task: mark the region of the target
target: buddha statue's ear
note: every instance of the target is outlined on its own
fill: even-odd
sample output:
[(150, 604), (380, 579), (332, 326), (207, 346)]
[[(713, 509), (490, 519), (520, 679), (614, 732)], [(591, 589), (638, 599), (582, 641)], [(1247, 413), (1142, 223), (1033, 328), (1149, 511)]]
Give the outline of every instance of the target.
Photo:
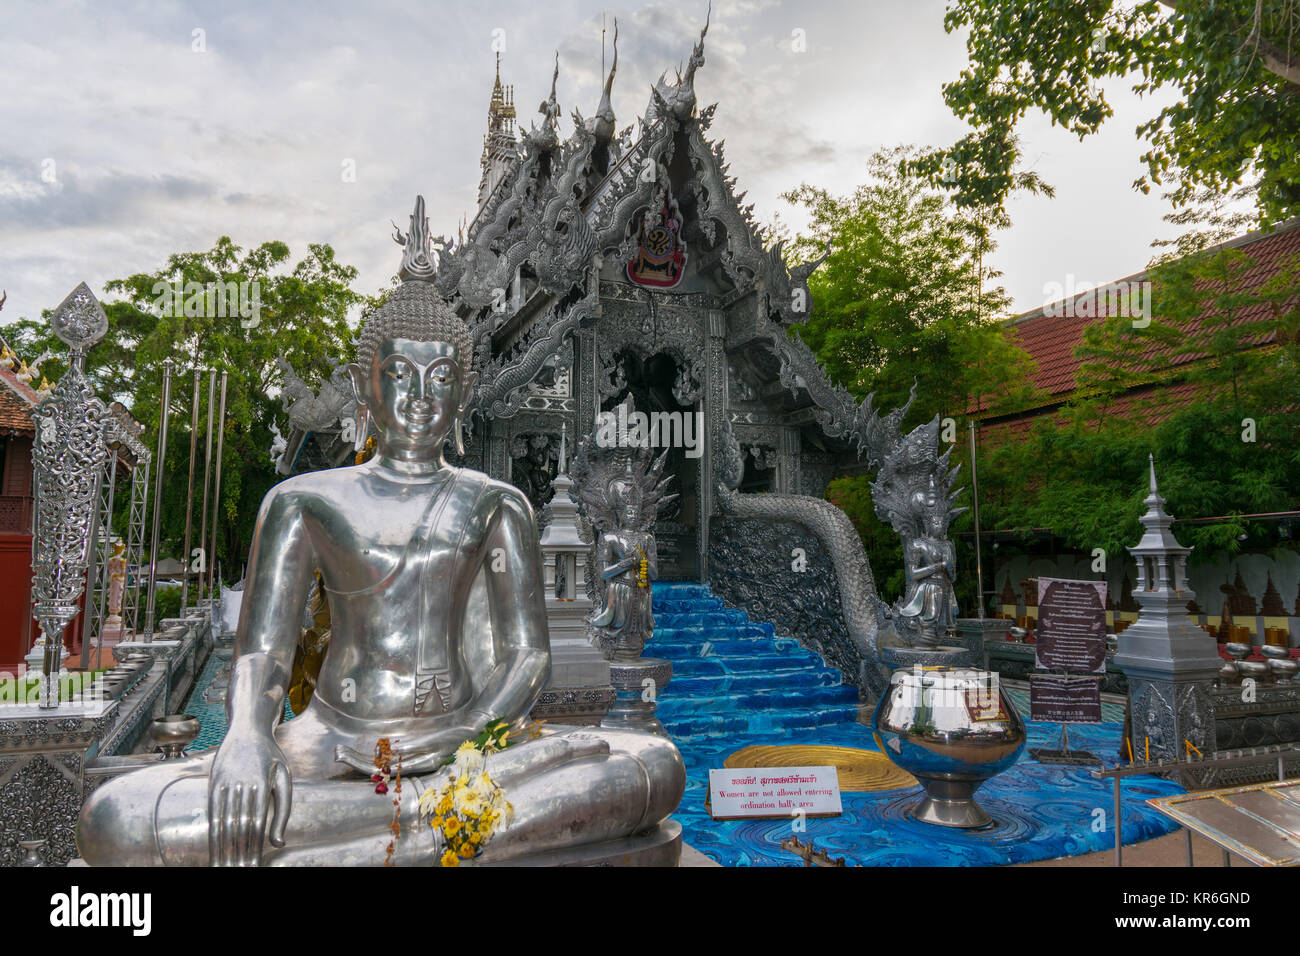
[(464, 456), (465, 452), (463, 434), (463, 421), (466, 410), (470, 404), (474, 389), (478, 382), (478, 373), (471, 370), (464, 373), (462, 379), (462, 388), (460, 405), (454, 428), (454, 444), (456, 452), (459, 456)]
[(353, 388), (356, 406), (354, 429), (354, 450), (358, 452), (364, 450), (369, 430), (369, 411), (364, 399), (365, 371), (358, 363), (352, 362), (345, 366)]

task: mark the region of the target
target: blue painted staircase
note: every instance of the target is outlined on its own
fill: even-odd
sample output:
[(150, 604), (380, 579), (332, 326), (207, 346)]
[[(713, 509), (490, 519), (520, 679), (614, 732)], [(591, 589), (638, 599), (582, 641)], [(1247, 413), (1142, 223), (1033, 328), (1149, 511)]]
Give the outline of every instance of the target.
[(773, 623), (751, 623), (743, 610), (729, 609), (703, 584), (688, 582), (656, 582), (651, 586), (656, 629), (643, 655), (671, 660), (674, 678), (659, 694), (657, 716), (676, 740), (720, 735), (771, 734), (856, 722), (858, 717), (858, 691), (843, 683), (839, 670), (828, 667), (819, 655), (803, 648), (792, 638), (776, 636)]

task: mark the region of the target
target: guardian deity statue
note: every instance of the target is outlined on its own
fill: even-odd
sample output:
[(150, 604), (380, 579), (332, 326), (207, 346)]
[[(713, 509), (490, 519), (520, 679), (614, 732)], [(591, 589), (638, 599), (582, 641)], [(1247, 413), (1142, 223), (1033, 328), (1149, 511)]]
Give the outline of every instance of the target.
[(888, 443), (877, 478), (872, 485), (872, 495), (878, 517), (888, 522), (899, 533), (903, 547), (906, 578), (906, 592), (892, 608), (882, 608), (883, 617), (892, 619), (895, 631), (906, 644), (926, 650), (935, 649), (956, 626), (956, 597), (953, 583), (956, 571), (955, 549), (947, 535), (951, 520), (967, 509), (951, 507), (962, 489), (951, 490), (958, 470), (948, 466), (951, 450), (938, 454), (938, 417), (903, 436), (896, 430), (901, 414), (891, 423), (896, 438)]
[[(639, 658), (654, 629), (650, 582), (657, 578), (657, 554), (653, 528), (658, 512), (678, 496), (665, 494), (672, 477), (661, 478), (667, 451), (651, 463), (648, 450), (625, 446), (593, 450), (590, 438), (583, 440), (572, 471), (581, 513), (595, 531), (595, 556), (591, 566), (599, 571), (598, 604), (589, 622), (592, 641), (610, 661), (630, 661)], [(628, 421), (635, 412), (631, 395), (625, 401)]]
[[(203, 865), (384, 864), (395, 807), (369, 780), (379, 742), (386, 737), (402, 773), (394, 864), (436, 865), (444, 851), (442, 834), (419, 819), (418, 798), (428, 788), (442, 786), (441, 766), (453, 751), (497, 720), (519, 729), (548, 679), (550, 653), (536, 525), (528, 499), (515, 487), (445, 463), (444, 442), (461, 449), (461, 420), (476, 380), (470, 331), (434, 290), (428, 230), (420, 198), (405, 243), (400, 286), (364, 321), (350, 374), (357, 397), (357, 445), (374, 429), (378, 452), (363, 464), (291, 477), (268, 492), (257, 518), (229, 688), (227, 736), (216, 750), (130, 772), (99, 787), (84, 806), (77, 839), (81, 854), (90, 864)], [(495, 834), (478, 862), (598, 862), (639, 847), (668, 847), (639, 862), (674, 862), (679, 840), (666, 820), (682, 796), (686, 776), (679, 752), (666, 739), (629, 731), (551, 727), (492, 756), (489, 770), (515, 808), (514, 820)], [(301, 615), (316, 568), (330, 599), (333, 630), (314, 693), (305, 713), (281, 723)]]

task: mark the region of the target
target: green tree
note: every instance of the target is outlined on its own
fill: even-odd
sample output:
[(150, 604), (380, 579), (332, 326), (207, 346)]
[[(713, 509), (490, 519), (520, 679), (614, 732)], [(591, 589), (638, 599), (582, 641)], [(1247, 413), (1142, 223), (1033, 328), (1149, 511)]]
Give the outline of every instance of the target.
[[(330, 245), (309, 244), (307, 256), (291, 266), (289, 246), (271, 241), (246, 251), (222, 236), (209, 251), (171, 255), (160, 270), (109, 281), (104, 290), (117, 299), (103, 303), (110, 323), (106, 337), (88, 353), (86, 368), (100, 395), (120, 400), (145, 427), (144, 442), (156, 450), (164, 360), (174, 361), (162, 519), (162, 553), (179, 555), (184, 528), (194, 370), (218, 369), (227, 373), (226, 426), (216, 555), (227, 578), (236, 579), (245, 560), (260, 499), (279, 479), (269, 453), (273, 422), (283, 427), (286, 419), (276, 394), (284, 379), (275, 361), (283, 356), (309, 383), (324, 380), (334, 360), (352, 353), (352, 331), (348, 323), (348, 311), (366, 300), (351, 289), (357, 270), (336, 261)], [(6, 337), (21, 355), (38, 355), (48, 347), (61, 360), (67, 353), (43, 321), (21, 320), (6, 327)], [(200, 419), (197, 439), (193, 547), (197, 547), (209, 380), (205, 371), (200, 386)], [(53, 382), (65, 367), (53, 359), (41, 369)], [(220, 301), (216, 284), (228, 296)]]
[[(1120, 554), (1139, 537), (1148, 453), (1156, 456), (1161, 492), (1177, 518), (1224, 517), (1224, 522), (1179, 524), (1177, 534), (1198, 561), (1267, 542), (1266, 526), (1241, 515), (1292, 510), (1300, 504), (1300, 378), (1293, 330), (1300, 321), (1300, 255), (1268, 266), (1272, 277), (1261, 283), (1257, 277), (1265, 266), (1240, 249), (1212, 249), (1158, 266), (1149, 273), (1155, 321), (1143, 328), (1125, 317), (1093, 324), (1076, 353), (1083, 361), (1075, 377), (1080, 390), (1067, 406), (1020, 437), (987, 441), (981, 464), (982, 520), (999, 529), (1049, 527), (1072, 548)], [(1119, 395), (1127, 396), (1122, 416), (1109, 413)], [(1170, 385), (1185, 389), (1171, 409)], [(1159, 387), (1144, 392), (1128, 390), (1148, 383)]]
[(832, 254), (809, 280), (815, 304), (810, 320), (796, 330), (833, 378), (859, 398), (875, 391), (879, 407), (901, 406), (916, 381), (918, 398), (909, 421), (923, 421), (937, 414), (960, 418), (975, 401), (985, 400), (1002, 406), (1027, 400), (1028, 357), (998, 332), (997, 324), (1010, 302), (1002, 287), (991, 285), (999, 274), (983, 264), (993, 245), (987, 236), (988, 222), (975, 213), (960, 213), (943, 193), (904, 173), (901, 166), (915, 152), (908, 147), (878, 151), (869, 161), (870, 180), (843, 198), (806, 184), (782, 197), (809, 210), (810, 232), (794, 243), (795, 256), (808, 256), (832, 242)]
[[(816, 255), (829, 240), (833, 252), (809, 280), (815, 306), (809, 321), (796, 329), (831, 376), (859, 399), (874, 391), (877, 407), (886, 409), (904, 404), (915, 382), (917, 396), (904, 428), (938, 416), (961, 420), (974, 408), (1010, 410), (1032, 400), (1030, 357), (1005, 337), (1000, 326), (1010, 300), (996, 281), (999, 274), (984, 265), (993, 246), (989, 232), (1006, 225), (1005, 216), (995, 209), (958, 210), (947, 195), (905, 172), (905, 163), (917, 153), (910, 147), (878, 151), (868, 162), (869, 180), (848, 196), (837, 196), (805, 184), (783, 197), (809, 211), (810, 231), (793, 244), (794, 257)], [(892, 598), (903, 591), (904, 577), (899, 534), (875, 516), (867, 474), (842, 475), (831, 482), (825, 496), (849, 515), (861, 537), (882, 594)], [(964, 449), (964, 431), (953, 436)], [(959, 599), (974, 600), (959, 589)]]
[(973, 130), (949, 148), (930, 152), (913, 166), (936, 182), (951, 183), (960, 207), (1002, 206), (1015, 184), (1013, 170), (1020, 156), (1013, 132), (1030, 109), (1038, 109), (1081, 139), (1095, 132), (1113, 112), (1098, 81), (1113, 77), (1129, 78), (1138, 94), (1169, 87), (1180, 97), (1136, 130), (1151, 146), (1142, 157), (1148, 171), (1134, 185), (1146, 192), (1151, 185), (1173, 181), (1175, 203), (1189, 202), (1201, 189), (1224, 195), (1244, 180), (1256, 181), (1259, 218), (1265, 226), (1300, 214), (1300, 6), (1292, 0), (1219, 0), (1212, 2), (1097, 0), (950, 0), (944, 23), (946, 31), (967, 30), (968, 66), (957, 80), (943, 87), (944, 99), (957, 117), (967, 120)]

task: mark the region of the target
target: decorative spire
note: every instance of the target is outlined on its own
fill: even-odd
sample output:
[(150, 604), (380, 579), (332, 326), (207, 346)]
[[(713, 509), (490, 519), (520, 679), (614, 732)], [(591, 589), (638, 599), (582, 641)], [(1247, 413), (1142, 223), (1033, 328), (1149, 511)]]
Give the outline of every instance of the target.
[(601, 100), (595, 115), (592, 129), (598, 143), (607, 143), (611, 140), (615, 130), (616, 119), (612, 106), (612, 88), (617, 68), (618, 55), (617, 46), (618, 32), (617, 17), (614, 21), (613, 58), (604, 86)]
[(1165, 500), (1159, 493), (1154, 467), (1154, 456), (1149, 454), (1149, 493), (1144, 502), (1148, 511), (1139, 519), (1147, 531), (1136, 546), (1128, 549), (1138, 561), (1138, 600), (1142, 604), (1141, 592), (1173, 590), (1185, 594), (1184, 601), (1194, 595), (1187, 586), (1185, 574), (1186, 559), (1192, 550), (1181, 545), (1171, 531), (1173, 519), (1164, 509)]
[(559, 69), (558, 50), (556, 50), (551, 90), (548, 98), (539, 105), (538, 112), (544, 116), (543, 128), (554, 133), (558, 128), (558, 118), (561, 112), (557, 97), (557, 85)]
[(567, 422), (562, 422), (562, 432), (557, 470), (557, 474), (565, 474), (567, 466)]
[(517, 156), (517, 138), (515, 130), (516, 111), (513, 98), (513, 86), (502, 85), (500, 74), (500, 52), (496, 56), (496, 73), (489, 106), (488, 131), (484, 138), (483, 150), (480, 162), (481, 176), (479, 191), (479, 205), (482, 206), (500, 181), (504, 178), (510, 164)]
[(687, 87), (693, 89), (693, 81), (696, 70), (704, 64), (704, 42), (711, 16), (711, 1), (706, 14), (706, 21), (701, 31), (699, 40), (694, 47), (691, 56), (688, 61), (686, 70), (681, 82)]

